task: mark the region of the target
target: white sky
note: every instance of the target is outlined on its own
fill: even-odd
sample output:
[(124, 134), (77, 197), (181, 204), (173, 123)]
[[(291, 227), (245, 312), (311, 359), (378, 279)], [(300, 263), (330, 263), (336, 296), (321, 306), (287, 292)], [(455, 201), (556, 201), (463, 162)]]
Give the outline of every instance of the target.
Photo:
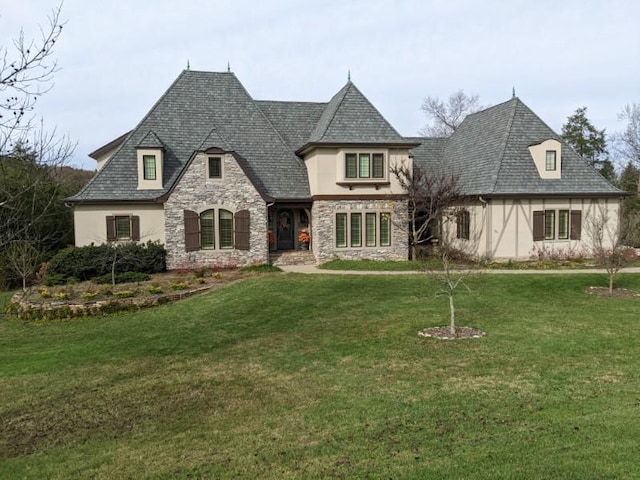
[[(274, 1), (225, 0), (65, 0), (62, 17), (67, 21), (56, 50), (60, 71), (55, 75), (54, 88), (39, 101), (37, 113), (49, 128), (54, 127), (78, 143), (73, 163), (92, 170), (96, 163), (86, 155), (135, 126), (189, 62), (192, 70), (227, 71), (227, 62), (254, 99), (328, 101), (346, 82), (349, 69), (354, 83), (402, 135), (415, 135), (426, 121), (420, 107), (426, 95), (444, 98), (457, 89), (479, 94), (482, 105), (492, 105), (510, 99), (513, 86), (518, 96), (557, 132), (577, 107), (588, 106), (587, 115), (596, 127), (611, 133), (624, 128), (617, 115), (625, 104), (640, 101), (640, 2), (633, 0), (598, 1), (594, 0), (372, 0)], [(27, 38), (38, 35), (38, 24), (44, 25), (57, 0), (0, 0), (0, 44), (7, 47), (23, 26)]]

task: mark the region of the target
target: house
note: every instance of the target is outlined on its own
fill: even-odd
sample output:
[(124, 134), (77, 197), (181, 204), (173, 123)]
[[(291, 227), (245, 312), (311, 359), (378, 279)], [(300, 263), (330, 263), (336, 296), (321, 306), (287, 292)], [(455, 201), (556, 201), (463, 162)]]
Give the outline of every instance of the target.
[(407, 202), (399, 183), (389, 169), (397, 164), (427, 168), (450, 168), (460, 173), (469, 202), (457, 220), (442, 231), (453, 236), (456, 245), (475, 254), (495, 258), (528, 257), (534, 248), (583, 248), (588, 244), (583, 229), (595, 211), (604, 211), (611, 225), (617, 227), (620, 198), (624, 193), (608, 183), (517, 98), (469, 116), (450, 139), (402, 137), (350, 81), (327, 103), (267, 101), (254, 100), (232, 73), (183, 71), (136, 128), (90, 154), (98, 161), (98, 174), (70, 201), (74, 207), (76, 246), (113, 241), (160, 241), (167, 248), (169, 269), (200, 265), (239, 265), (269, 261), (273, 252), (297, 251), (308, 245), (300, 241), (302, 230), (311, 236), (309, 259), (320, 263), (336, 257), (350, 259), (406, 259), (408, 255)]

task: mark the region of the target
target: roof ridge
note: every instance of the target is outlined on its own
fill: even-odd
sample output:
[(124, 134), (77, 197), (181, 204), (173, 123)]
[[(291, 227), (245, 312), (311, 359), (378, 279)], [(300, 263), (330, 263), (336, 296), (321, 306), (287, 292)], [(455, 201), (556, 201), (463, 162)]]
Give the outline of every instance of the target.
[[(516, 96), (514, 98), (500, 104), (498, 105), (503, 105), (513, 101), (512, 113), (507, 126), (507, 134), (505, 138), (500, 157), (500, 162), (493, 181), (493, 191), (495, 191), (497, 186), (498, 180), (500, 177), (504, 161), (504, 158), (507, 146), (512, 133), (512, 127), (514, 120), (519, 100)], [(486, 192), (489, 193), (494, 193), (492, 192)]]
[[(328, 109), (334, 98), (341, 94), (341, 96), (339, 100), (333, 109), (330, 119), (326, 123), (326, 125), (318, 139), (322, 139), (328, 130), (330, 125), (334, 121), (336, 114), (345, 98), (349, 87), (354, 84), (349, 80), (345, 86), (341, 88), (327, 104)], [(318, 121), (322, 120), (322, 115)]]

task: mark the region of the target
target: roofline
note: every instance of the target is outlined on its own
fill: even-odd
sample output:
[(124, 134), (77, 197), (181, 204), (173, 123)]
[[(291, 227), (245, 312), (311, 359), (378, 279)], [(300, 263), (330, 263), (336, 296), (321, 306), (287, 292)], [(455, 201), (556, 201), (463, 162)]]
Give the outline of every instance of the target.
[(133, 131), (132, 129), (115, 139), (104, 145), (100, 147), (94, 151), (88, 154), (88, 156), (98, 161), (97, 157), (109, 150), (120, 146)]
[(406, 142), (356, 142), (352, 142), (311, 142), (306, 144), (295, 152), (297, 156), (302, 156), (315, 148), (324, 147), (364, 147), (371, 148), (388, 147), (395, 148), (404, 147), (410, 149), (420, 146), (422, 142), (414, 142), (408, 141)]
[(589, 198), (600, 197), (614, 198), (619, 197), (627, 197), (632, 195), (630, 192), (620, 191), (618, 192), (579, 192), (557, 193), (470, 193), (465, 195), (472, 197), (499, 198), (546, 198), (550, 197), (559, 198), (572, 198), (585, 197)]
[(164, 203), (164, 199), (162, 199), (162, 196), (146, 199), (115, 199), (111, 198), (99, 199), (74, 199), (73, 197), (69, 197), (63, 200), (65, 203), (74, 204), (142, 204), (153, 204)]

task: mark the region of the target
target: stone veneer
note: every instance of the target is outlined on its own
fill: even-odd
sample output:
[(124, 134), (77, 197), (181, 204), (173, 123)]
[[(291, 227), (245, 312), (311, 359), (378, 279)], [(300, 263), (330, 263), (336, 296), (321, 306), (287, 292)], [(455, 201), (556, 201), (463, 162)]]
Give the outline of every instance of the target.
[[(333, 201), (315, 200), (312, 208), (313, 240), (313, 252), (317, 261), (321, 263), (337, 258), (344, 259), (403, 260), (408, 259), (408, 234), (397, 226), (407, 224), (408, 218), (406, 201), (390, 200), (337, 200)], [(375, 212), (391, 212), (391, 219), (392, 237), (390, 246), (336, 248), (335, 243), (335, 214), (343, 212), (348, 213), (355, 212), (368, 213)]]
[[(217, 155), (209, 155), (202, 153), (195, 157), (165, 203), (165, 232), (168, 269), (191, 268), (198, 266), (209, 266), (228, 267), (268, 262), (267, 221), (266, 203), (244, 173), (233, 156), (229, 154)], [(184, 209), (199, 213), (212, 208), (221, 208), (235, 213), (240, 210), (250, 210), (250, 250), (220, 249), (185, 252), (184, 221)], [(222, 158), (222, 179), (207, 179), (207, 165), (209, 156), (218, 156)]]

